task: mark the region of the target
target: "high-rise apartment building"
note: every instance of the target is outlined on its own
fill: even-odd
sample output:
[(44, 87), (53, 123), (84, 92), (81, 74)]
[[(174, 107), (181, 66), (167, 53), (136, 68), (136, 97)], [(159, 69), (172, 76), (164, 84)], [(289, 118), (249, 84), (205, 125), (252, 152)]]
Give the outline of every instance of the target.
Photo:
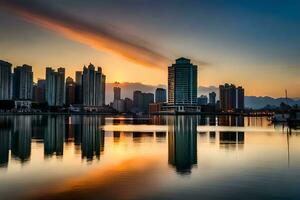
[(56, 73), (52, 68), (48, 67), (46, 69), (46, 87), (45, 91), (46, 95), (46, 100), (49, 106), (63, 106), (65, 103), (65, 69), (63, 68), (58, 68)]
[(75, 104), (75, 92), (76, 88), (75, 83), (71, 77), (67, 77), (66, 82), (66, 104), (69, 105)]
[(133, 106), (135, 111), (138, 112), (148, 112), (149, 104), (154, 103), (154, 94), (152, 93), (144, 93), (140, 91), (134, 91), (133, 96)]
[(155, 102), (158, 103), (162, 103), (166, 102), (166, 89), (162, 88), (157, 88), (155, 92)]
[(84, 66), (83, 71), (82, 81), (83, 95), (83, 105), (87, 107), (91, 107), (89, 106), (95, 107), (104, 106), (105, 104), (105, 80), (106, 78), (102, 71), (101, 67), (98, 67), (98, 69), (96, 72), (94, 65), (91, 64), (87, 67)]
[(243, 89), (240, 85), (238, 88), (237, 86), (237, 109), (240, 110), (244, 110), (244, 88)]
[(121, 88), (119, 87), (115, 87), (113, 88), (114, 94), (114, 100), (120, 100), (121, 98)]
[(24, 64), (23, 66), (19, 66), (15, 68), (14, 67), (13, 84), (13, 95), (14, 99), (24, 100), (28, 100), (32, 99), (33, 89), (33, 77), (32, 66), (26, 65)]
[(82, 86), (82, 72), (80, 71), (76, 71), (75, 78), (75, 103), (78, 104), (82, 104), (83, 102)]
[(189, 105), (196, 105), (197, 103), (197, 66), (192, 64), (190, 60), (185, 58), (178, 58), (180, 59), (176, 59), (176, 63), (171, 66), (168, 67), (168, 103), (171, 105), (182, 105), (180, 106)]
[(222, 111), (229, 112), (235, 111), (237, 109), (243, 110), (244, 108), (244, 90), (240, 85), (237, 89), (235, 85), (225, 83), (227, 84), (221, 85), (219, 86), (220, 94), (220, 106)]
[(0, 100), (11, 100), (12, 98), (12, 64), (5, 61), (0, 60)]
[(34, 84), (33, 89), (33, 101), (37, 102), (38, 103), (42, 103), (46, 102), (45, 98), (45, 94), (46, 82), (44, 79), (39, 79), (37, 83), (38, 84)]
[(210, 92), (209, 95), (209, 104), (213, 105), (216, 104), (216, 93), (214, 92)]

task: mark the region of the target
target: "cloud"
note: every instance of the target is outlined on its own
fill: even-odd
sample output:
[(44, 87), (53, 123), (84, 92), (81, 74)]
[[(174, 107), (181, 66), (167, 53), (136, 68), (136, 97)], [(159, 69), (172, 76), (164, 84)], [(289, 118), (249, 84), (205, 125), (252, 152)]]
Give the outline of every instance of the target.
[(98, 24), (97, 26), (83, 20), (67, 14), (46, 4), (42, 1), (30, 0), (26, 1), (18, 0), (0, 0), (0, 7), (5, 9), (21, 17), (27, 21), (59, 33), (67, 38), (87, 45), (96, 49), (114, 54), (125, 58), (138, 64), (151, 67), (158, 67), (163, 68), (172, 61), (169, 58), (158, 51), (148, 43), (131, 35), (127, 35), (120, 30), (108, 24)]

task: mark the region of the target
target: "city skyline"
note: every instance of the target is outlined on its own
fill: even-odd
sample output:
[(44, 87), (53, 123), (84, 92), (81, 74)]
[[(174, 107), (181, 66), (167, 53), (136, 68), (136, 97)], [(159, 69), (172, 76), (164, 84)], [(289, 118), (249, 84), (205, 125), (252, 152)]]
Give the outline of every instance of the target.
[[(300, 6), (298, 2), (292, 1), (288, 4), (270, 1), (253, 1), (239, 5), (237, 1), (232, 1), (224, 3), (189, 1), (185, 3), (178, 1), (171, 4), (167, 1), (159, 3), (132, 2), (128, 1), (125, 5), (120, 1), (108, 2), (110, 1), (96, 2), (91, 0), (86, 2), (72, 1), (72, 6), (68, 0), (59, 4), (49, 1), (30, 1), (25, 3), (17, 0), (8, 1), (4, 0), (0, 4), (1, 14), (0, 25), (7, 27), (0, 33), (1, 59), (14, 63), (13, 67), (27, 64), (33, 67), (35, 81), (39, 78), (44, 78), (46, 66), (66, 67), (66, 77), (70, 76), (74, 79), (75, 73), (86, 63), (92, 62), (102, 66), (108, 78), (106, 82), (139, 82), (150, 85), (167, 85), (167, 66), (172, 64), (173, 60), (181, 55), (189, 58), (199, 67), (198, 86), (216, 86), (228, 82), (238, 85), (243, 85), (248, 96), (263, 96), (282, 97), (286, 88), (289, 92), (289, 97), (300, 97), (299, 89), (300, 83), (297, 77), (299, 70), (299, 57), (297, 56), (299, 28), (297, 21), (300, 17), (297, 11)], [(149, 11), (154, 12), (161, 20), (151, 19)], [(240, 16), (239, 13), (247, 13), (250, 17)], [(178, 29), (176, 21), (184, 28)], [(133, 11), (138, 17), (131, 15), (129, 11)], [(77, 38), (79, 29), (82, 37)], [(196, 7), (200, 12), (194, 13)]]

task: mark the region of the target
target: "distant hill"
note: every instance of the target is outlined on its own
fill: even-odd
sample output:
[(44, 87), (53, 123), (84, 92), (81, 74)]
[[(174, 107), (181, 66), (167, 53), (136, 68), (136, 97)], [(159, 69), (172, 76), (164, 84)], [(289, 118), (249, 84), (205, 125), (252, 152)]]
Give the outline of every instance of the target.
[(275, 106), (279, 106), (281, 102), (287, 103), (291, 106), (296, 105), (296, 104), (300, 105), (300, 100), (298, 99), (294, 99), (288, 98), (287, 100), (284, 98), (274, 98), (266, 96), (265, 97), (247, 96), (245, 98), (245, 106), (250, 108), (257, 109), (262, 108), (268, 105)]
[[(268, 105), (273, 106), (279, 106), (281, 102), (287, 103), (285, 98), (274, 98), (266, 96), (265, 97), (247, 96), (245, 98), (245, 106), (249, 108), (258, 109), (262, 108)], [(132, 99), (133, 97), (133, 91), (136, 90), (140, 90), (144, 92), (149, 92), (154, 93), (156, 88), (159, 87), (166, 88), (166, 86), (164, 85), (148, 85), (140, 83), (133, 83), (126, 82), (118, 84), (120, 88), (121, 86), (121, 94), (122, 98), (128, 97)], [(217, 100), (219, 97), (219, 91), (218, 87), (212, 86), (206, 87), (202, 86), (198, 86), (198, 95), (208, 95), (210, 91), (211, 92), (214, 91), (217, 95)], [(107, 83), (106, 86), (106, 104), (110, 103), (113, 99), (113, 87), (117, 84), (111, 83)], [(300, 98), (296, 98), (298, 99), (288, 99), (288, 104), (292, 106), (296, 104), (300, 105)]]

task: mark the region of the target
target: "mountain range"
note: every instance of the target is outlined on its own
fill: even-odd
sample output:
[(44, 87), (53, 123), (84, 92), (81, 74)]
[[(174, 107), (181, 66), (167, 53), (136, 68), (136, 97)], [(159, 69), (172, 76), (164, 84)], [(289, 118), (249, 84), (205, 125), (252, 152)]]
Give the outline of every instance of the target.
[[(113, 101), (113, 86), (117, 86), (121, 88), (121, 94), (122, 98), (133, 98), (133, 93), (135, 90), (139, 90), (143, 92), (148, 92), (155, 93), (155, 89), (159, 87), (164, 88), (166, 89), (166, 85), (150, 85), (139, 83), (124, 82), (122, 83), (107, 83), (106, 86), (106, 102), (107, 104)], [(268, 105), (275, 106), (279, 106), (281, 102), (287, 103), (292, 106), (296, 104), (300, 105), (300, 98), (291, 98), (285, 99), (287, 98), (275, 98), (267, 96), (263, 96), (256, 97), (258, 96), (245, 96), (245, 107), (249, 108), (258, 109), (262, 108)], [(198, 95), (207, 95), (212, 91), (216, 92), (217, 96), (217, 100), (219, 97), (219, 91), (218, 87), (212, 86), (206, 87), (202, 86), (198, 86)]]

